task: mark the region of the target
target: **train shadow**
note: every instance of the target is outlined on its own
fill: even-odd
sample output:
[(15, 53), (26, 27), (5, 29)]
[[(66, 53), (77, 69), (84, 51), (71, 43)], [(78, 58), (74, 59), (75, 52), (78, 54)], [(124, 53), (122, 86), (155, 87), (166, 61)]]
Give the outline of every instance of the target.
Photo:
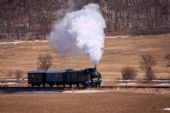
[(18, 93), (54, 93), (52, 92), (56, 93), (60, 93), (63, 92), (67, 90), (71, 90), (76, 89), (81, 90), (84, 88), (77, 88), (73, 87), (75, 88), (64, 87), (66, 88), (62, 87), (0, 87), (0, 93), (3, 94)]

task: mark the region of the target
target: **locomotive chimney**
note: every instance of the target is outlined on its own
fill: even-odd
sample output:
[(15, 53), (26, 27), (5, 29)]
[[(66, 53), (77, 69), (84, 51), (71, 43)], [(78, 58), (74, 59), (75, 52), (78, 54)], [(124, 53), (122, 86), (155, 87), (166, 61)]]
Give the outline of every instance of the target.
[(95, 63), (94, 67), (94, 71), (97, 71), (97, 65)]

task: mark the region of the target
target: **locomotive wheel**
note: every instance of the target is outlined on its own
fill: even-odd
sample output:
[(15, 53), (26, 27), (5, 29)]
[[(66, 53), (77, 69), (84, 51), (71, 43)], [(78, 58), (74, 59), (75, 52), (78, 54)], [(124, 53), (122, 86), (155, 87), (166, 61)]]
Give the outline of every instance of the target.
[(101, 83), (99, 83), (98, 86), (101, 87)]
[(88, 87), (85, 83), (81, 84), (83, 85), (83, 89), (86, 89)]

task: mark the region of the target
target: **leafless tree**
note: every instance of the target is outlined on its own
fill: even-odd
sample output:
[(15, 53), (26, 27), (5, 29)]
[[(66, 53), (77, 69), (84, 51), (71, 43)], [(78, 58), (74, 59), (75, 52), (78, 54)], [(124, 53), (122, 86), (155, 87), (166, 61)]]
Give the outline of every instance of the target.
[(142, 60), (140, 63), (140, 65), (143, 71), (144, 69), (146, 77), (148, 83), (148, 87), (150, 82), (150, 81), (156, 78), (155, 77), (153, 70), (152, 71), (153, 66), (155, 66), (157, 64), (155, 58), (150, 54), (145, 54), (141, 56)]
[(9, 70), (6, 75), (8, 78), (9, 80), (13, 75), (13, 71)]
[(168, 67), (170, 67), (170, 54), (167, 54), (165, 57), (166, 60), (168, 61), (167, 66)]
[(46, 53), (47, 54), (40, 54), (38, 57), (38, 68), (36, 69), (41, 70), (48, 70), (52, 65), (52, 56), (50, 54)]
[(16, 70), (15, 72), (15, 76), (17, 80), (21, 80), (20, 79), (22, 76), (22, 71), (20, 70)]
[[(129, 67), (124, 67), (121, 71), (122, 75), (122, 79), (125, 80), (135, 79), (137, 75), (137, 70), (135, 68)], [(128, 83), (126, 80), (126, 86), (127, 88), (127, 83)]]

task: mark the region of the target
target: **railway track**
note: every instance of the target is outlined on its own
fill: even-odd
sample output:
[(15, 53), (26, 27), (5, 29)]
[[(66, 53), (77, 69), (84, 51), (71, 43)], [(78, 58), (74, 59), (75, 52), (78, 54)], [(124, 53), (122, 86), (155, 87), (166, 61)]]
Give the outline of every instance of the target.
[(100, 90), (111, 89), (109, 90), (113, 89), (112, 90), (119, 88), (126, 89), (124, 88), (128, 89), (126, 88), (131, 89), (168, 89), (169, 91), (170, 87), (170, 86), (127, 86), (129, 87), (123, 86), (102, 86), (99, 88), (86, 88), (86, 89), (74, 87), (73, 88), (65, 87), (67, 88), (59, 87), (44, 87), (46, 88), (40, 87), (0, 87), (0, 93), (10, 93), (25, 92), (29, 92), (27, 93), (36, 92), (58, 92), (58, 93), (66, 91), (83, 90), (89, 89), (92, 90), (98, 90), (102, 91)]

